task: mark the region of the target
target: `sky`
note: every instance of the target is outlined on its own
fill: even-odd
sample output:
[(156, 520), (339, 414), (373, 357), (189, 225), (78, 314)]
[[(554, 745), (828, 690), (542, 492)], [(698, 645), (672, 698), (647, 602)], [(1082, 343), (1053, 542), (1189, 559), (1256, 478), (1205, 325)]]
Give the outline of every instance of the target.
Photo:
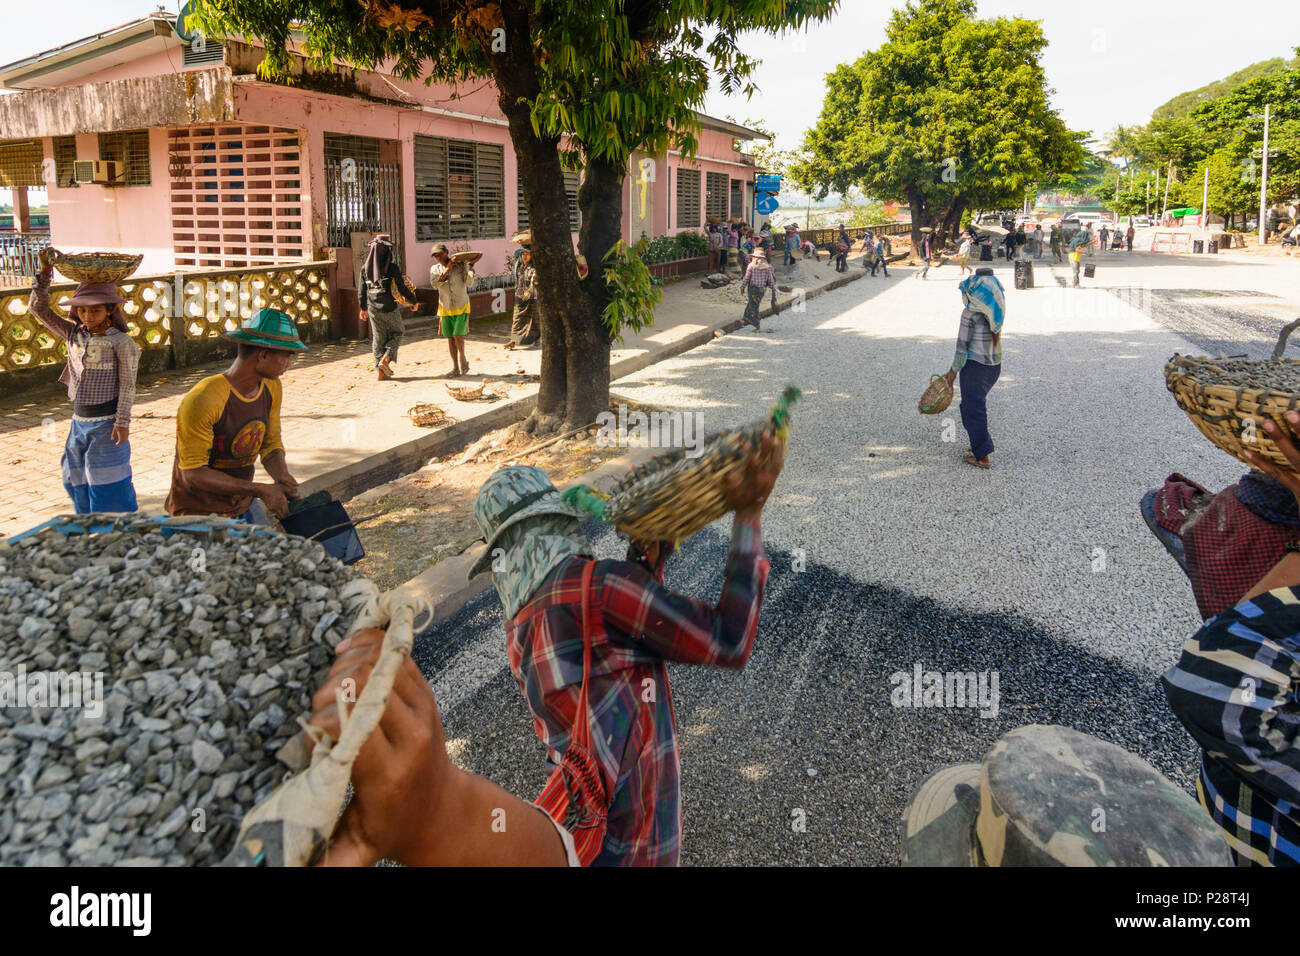
[[(1040, 20), (1049, 43), (1043, 59), (1049, 84), (1055, 91), (1052, 101), (1070, 128), (1102, 134), (1116, 126), (1146, 123), (1153, 109), (1179, 93), (1210, 83), (1257, 61), (1278, 56), (1291, 57), (1300, 40), (1300, 3), (1295, 0), (1258, 0), (1238, 5), (1216, 0), (978, 0), (980, 16), (1020, 16)], [(763, 60), (755, 76), (759, 91), (751, 99), (711, 92), (704, 109), (710, 114), (758, 121), (775, 132), (779, 149), (796, 148), (821, 111), (825, 74), (841, 63), (852, 61), (883, 43), (890, 13), (902, 0), (843, 0), (833, 18), (804, 32), (775, 37), (751, 35), (745, 49)], [(0, 33), (0, 65), (147, 14), (158, 3), (123, 0), (56, 0), (60, 15), (51, 18), (49, 3), (6, 3), (6, 30)], [(176, 0), (166, 0), (168, 10), (176, 10)]]

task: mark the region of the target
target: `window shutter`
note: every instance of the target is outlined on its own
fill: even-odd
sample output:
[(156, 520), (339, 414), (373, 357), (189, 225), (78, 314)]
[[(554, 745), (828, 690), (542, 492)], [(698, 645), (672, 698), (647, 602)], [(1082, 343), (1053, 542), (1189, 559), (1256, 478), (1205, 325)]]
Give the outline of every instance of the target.
[(701, 226), (700, 200), (700, 188), (701, 180), (700, 171), (679, 167), (677, 171), (677, 187), (676, 191), (677, 203), (677, 228), (697, 228)]

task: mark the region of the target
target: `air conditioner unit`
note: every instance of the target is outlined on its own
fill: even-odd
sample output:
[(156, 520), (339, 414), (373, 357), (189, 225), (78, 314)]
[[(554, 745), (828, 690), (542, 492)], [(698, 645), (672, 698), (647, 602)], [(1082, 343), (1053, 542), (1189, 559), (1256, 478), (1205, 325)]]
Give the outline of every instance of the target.
[(119, 161), (95, 160), (97, 161), (75, 161), (74, 166), (74, 179), (79, 184), (125, 185), (125, 173), (124, 164)]

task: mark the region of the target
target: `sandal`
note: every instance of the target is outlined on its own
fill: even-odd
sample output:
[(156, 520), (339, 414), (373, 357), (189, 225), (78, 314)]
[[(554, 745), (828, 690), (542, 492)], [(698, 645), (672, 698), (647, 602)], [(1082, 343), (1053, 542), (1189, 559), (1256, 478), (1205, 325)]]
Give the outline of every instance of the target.
[(392, 371), (381, 365), (376, 367), (377, 373), (377, 377), (379, 381), (391, 379), (394, 377)]
[(457, 367), (453, 367), (452, 369), (447, 372), (443, 373), (442, 377), (447, 378), (455, 378), (460, 377), (461, 373)]
[(987, 457), (983, 460), (976, 459), (973, 454), (971, 454), (964, 457), (963, 461), (968, 464), (983, 469), (989, 469), (991, 464)]

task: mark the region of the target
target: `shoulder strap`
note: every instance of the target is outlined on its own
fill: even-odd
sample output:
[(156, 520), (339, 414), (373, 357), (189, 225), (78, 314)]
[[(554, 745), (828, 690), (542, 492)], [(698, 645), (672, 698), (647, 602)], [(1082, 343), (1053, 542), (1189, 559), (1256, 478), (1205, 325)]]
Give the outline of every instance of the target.
[(595, 560), (588, 560), (582, 574), (581, 618), (581, 626), (583, 645), (583, 678), (571, 742), (586, 750), (590, 750), (590, 716), (588, 704), (588, 691), (592, 646), (589, 621), (590, 594)]

